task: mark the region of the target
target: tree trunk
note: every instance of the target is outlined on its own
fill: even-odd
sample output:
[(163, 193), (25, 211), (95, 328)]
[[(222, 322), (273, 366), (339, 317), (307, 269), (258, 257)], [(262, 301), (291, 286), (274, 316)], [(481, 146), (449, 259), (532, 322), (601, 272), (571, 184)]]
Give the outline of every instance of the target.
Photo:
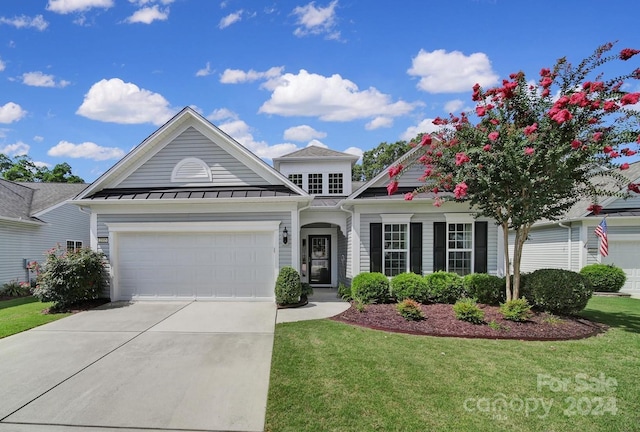
[(519, 299), (520, 283), (520, 278), (521, 274), (520, 272), (522, 253), (524, 244), (527, 239), (530, 226), (531, 225), (527, 224), (516, 229), (514, 244), (513, 272), (514, 276), (512, 291), (512, 299)]
[(506, 300), (509, 301), (512, 299), (512, 295), (510, 271), (509, 245), (509, 227), (507, 222), (503, 222), (502, 226), (503, 232), (503, 242), (505, 262), (506, 291)]

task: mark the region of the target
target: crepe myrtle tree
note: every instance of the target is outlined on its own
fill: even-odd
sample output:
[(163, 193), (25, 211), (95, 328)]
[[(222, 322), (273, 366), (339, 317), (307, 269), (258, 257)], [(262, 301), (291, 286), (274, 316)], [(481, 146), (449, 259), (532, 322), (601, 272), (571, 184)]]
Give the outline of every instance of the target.
[[(424, 164), (423, 186), (404, 196), (408, 201), (419, 193), (429, 191), (435, 194), (434, 205), (440, 206), (444, 200), (467, 201), (476, 210), (477, 215), (493, 218), (502, 229), (504, 241), (507, 300), (519, 298), (521, 260), (523, 245), (533, 224), (541, 219), (558, 220), (576, 203), (586, 198), (592, 203), (585, 209), (597, 214), (602, 210), (598, 199), (607, 196), (626, 196), (631, 192), (640, 193), (640, 184), (629, 183), (623, 173), (630, 165), (619, 160), (623, 156), (634, 156), (640, 141), (639, 93), (627, 92), (626, 88), (637, 88), (637, 82), (624, 82), (640, 79), (640, 69), (606, 80), (599, 71), (608, 62), (627, 61), (640, 52), (629, 48), (613, 54), (613, 43), (606, 43), (575, 67), (562, 57), (552, 69), (541, 69), (539, 79), (528, 81), (522, 72), (513, 74), (499, 86), (485, 90), (477, 83), (473, 88), (472, 100), (476, 103), (477, 124), (473, 124), (465, 113), (445, 119), (436, 118), (433, 123), (440, 126), (438, 133), (420, 135), (413, 144), (421, 146), (422, 153), (416, 163)], [(389, 194), (396, 192), (399, 178), (409, 167), (393, 166), (389, 168), (390, 182), (387, 187)], [(515, 238), (512, 261), (508, 249), (509, 230), (514, 230)], [(513, 281), (511, 277), (510, 263), (513, 267)]]

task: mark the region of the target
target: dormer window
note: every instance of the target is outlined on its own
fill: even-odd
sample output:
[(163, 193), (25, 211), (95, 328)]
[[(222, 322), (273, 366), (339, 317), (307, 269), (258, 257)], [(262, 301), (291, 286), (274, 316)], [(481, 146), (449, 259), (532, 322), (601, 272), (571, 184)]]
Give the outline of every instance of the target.
[(312, 195), (323, 195), (323, 175), (320, 173), (316, 174), (308, 174), (308, 193)]
[(343, 173), (330, 173), (328, 178), (329, 194), (343, 194)]
[(302, 174), (289, 174), (288, 177), (289, 180), (297, 186), (301, 188), (303, 187), (303, 179)]
[(212, 176), (210, 168), (204, 161), (196, 158), (185, 158), (176, 164), (172, 172), (171, 179), (172, 182), (190, 183), (210, 183), (212, 180)]

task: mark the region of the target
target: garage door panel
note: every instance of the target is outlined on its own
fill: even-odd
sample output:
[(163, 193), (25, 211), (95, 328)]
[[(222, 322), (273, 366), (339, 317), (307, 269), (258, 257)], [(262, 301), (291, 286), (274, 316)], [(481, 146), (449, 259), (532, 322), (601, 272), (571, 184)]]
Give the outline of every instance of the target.
[(167, 298), (250, 298), (261, 297), (272, 298), (274, 289), (276, 260), (273, 244), (274, 232), (228, 232), (138, 233), (124, 232), (118, 234), (118, 247), (116, 271), (120, 299)]
[(637, 242), (633, 241), (611, 241), (609, 244), (609, 255), (603, 258), (603, 263), (612, 264), (623, 269), (627, 277), (626, 282), (621, 291), (637, 295), (640, 295), (640, 257), (638, 253), (638, 249)]

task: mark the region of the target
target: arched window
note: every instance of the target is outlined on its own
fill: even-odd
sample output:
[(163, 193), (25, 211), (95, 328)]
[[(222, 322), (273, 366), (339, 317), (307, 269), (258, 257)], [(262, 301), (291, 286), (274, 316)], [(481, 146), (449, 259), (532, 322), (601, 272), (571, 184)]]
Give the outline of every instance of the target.
[(185, 158), (176, 164), (172, 172), (171, 179), (172, 182), (212, 182), (212, 175), (209, 166), (203, 161), (197, 158)]

